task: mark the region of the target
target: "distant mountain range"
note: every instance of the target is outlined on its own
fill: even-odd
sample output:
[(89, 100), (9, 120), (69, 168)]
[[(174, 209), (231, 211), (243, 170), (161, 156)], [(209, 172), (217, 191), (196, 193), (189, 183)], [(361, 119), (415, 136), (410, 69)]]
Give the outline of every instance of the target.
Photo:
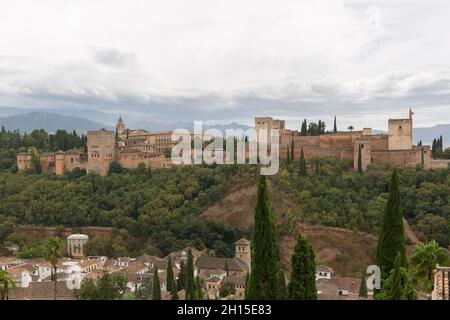
[(107, 128), (107, 126), (95, 121), (73, 116), (65, 116), (55, 113), (43, 112), (37, 111), (39, 112), (33, 112), (9, 116), (0, 118), (0, 127), (3, 126), (8, 130), (14, 130), (19, 129), (21, 133), (25, 132), (29, 133), (36, 129), (44, 129), (48, 132), (53, 133), (60, 129), (64, 129), (68, 131), (76, 131), (79, 133), (84, 133), (90, 130), (96, 130), (102, 128)]
[[(116, 115), (87, 109), (85, 114), (88, 114), (91, 120), (75, 116), (79, 112), (64, 111), (64, 115), (40, 110), (36, 111), (21, 113), (17, 114), (18, 110), (13, 108), (0, 108), (0, 116), (7, 114), (9, 115), (0, 118), (0, 125), (8, 129), (13, 130), (18, 129), (22, 132), (30, 132), (34, 129), (44, 129), (49, 132), (55, 132), (59, 129), (65, 129), (69, 131), (75, 130), (80, 133), (84, 133), (89, 130), (97, 130), (101, 128), (114, 129), (114, 123)], [(443, 136), (445, 146), (450, 147), (450, 124), (441, 124), (433, 127), (421, 128), (414, 128), (414, 144), (421, 140), (425, 144), (431, 144), (433, 140), (441, 135)], [(186, 130), (193, 131), (193, 122), (180, 122), (168, 123), (145, 120), (137, 120), (130, 124), (130, 127), (135, 128), (144, 129), (150, 131), (169, 131), (181, 128)], [(203, 130), (212, 129), (217, 129), (224, 133), (226, 129), (247, 129), (251, 127), (240, 124), (233, 122), (233, 123), (222, 125), (213, 124), (203, 125)], [(383, 133), (383, 131), (378, 130), (374, 130), (374, 133)]]

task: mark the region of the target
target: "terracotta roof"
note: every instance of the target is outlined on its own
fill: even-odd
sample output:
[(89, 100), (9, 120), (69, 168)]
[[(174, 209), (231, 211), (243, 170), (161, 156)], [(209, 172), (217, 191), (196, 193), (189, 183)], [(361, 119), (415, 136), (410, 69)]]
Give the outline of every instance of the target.
[(19, 259), (15, 258), (5, 257), (0, 257), (0, 265), (4, 265), (13, 263), (17, 261), (18, 263)]
[(334, 272), (333, 269), (323, 265), (320, 265), (316, 267), (316, 272), (329, 272), (333, 273)]
[(239, 277), (231, 276), (227, 276), (222, 279), (223, 284), (224, 283), (231, 283), (235, 285), (241, 285), (245, 286), (246, 280), (247, 279)]
[(251, 243), (250, 241), (244, 238), (239, 239), (237, 242), (234, 243), (237, 245), (247, 245)]
[(246, 271), (247, 269), (244, 262), (238, 259), (232, 258), (221, 258), (206, 256), (202, 256), (197, 259), (196, 264), (195, 264), (197, 268), (202, 269), (220, 269), (225, 270), (225, 262), (227, 265), (229, 271)]
[(205, 281), (209, 282), (212, 282), (216, 283), (221, 281), (221, 279), (217, 277), (213, 277), (207, 280)]
[[(54, 288), (54, 282), (32, 282), (28, 288), (16, 288), (12, 290), (9, 298), (12, 300), (53, 300)], [(69, 289), (65, 281), (57, 281), (57, 300), (69, 300), (74, 299), (74, 291)]]
[(23, 273), (24, 272), (34, 273), (36, 269), (36, 268), (29, 264), (22, 264), (8, 269), (6, 272), (11, 276), (17, 276)]
[(337, 277), (330, 280), (338, 287), (338, 289), (348, 290), (350, 292), (355, 293), (359, 293), (360, 283), (361, 285), (361, 280), (356, 278), (351, 278)]

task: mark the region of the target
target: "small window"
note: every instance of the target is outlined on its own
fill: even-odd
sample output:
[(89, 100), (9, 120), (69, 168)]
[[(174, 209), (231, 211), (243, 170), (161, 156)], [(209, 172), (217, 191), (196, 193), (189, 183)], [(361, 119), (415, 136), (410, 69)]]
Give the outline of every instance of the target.
[(402, 126), (399, 126), (399, 130), (403, 129), (402, 128)]

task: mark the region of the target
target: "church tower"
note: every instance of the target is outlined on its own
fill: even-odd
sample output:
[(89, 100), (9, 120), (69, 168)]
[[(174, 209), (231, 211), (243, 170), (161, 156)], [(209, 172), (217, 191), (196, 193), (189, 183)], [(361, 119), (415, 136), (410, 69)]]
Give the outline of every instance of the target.
[(242, 238), (235, 243), (235, 258), (237, 258), (241, 260), (247, 264), (249, 273), (251, 270), (251, 243), (249, 240)]
[(121, 116), (120, 116), (116, 125), (116, 128), (119, 135), (123, 134), (125, 129), (125, 124), (122, 119)]

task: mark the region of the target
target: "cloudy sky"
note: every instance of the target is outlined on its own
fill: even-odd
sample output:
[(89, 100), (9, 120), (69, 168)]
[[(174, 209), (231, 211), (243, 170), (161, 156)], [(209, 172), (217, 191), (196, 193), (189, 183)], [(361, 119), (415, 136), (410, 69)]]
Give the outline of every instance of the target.
[(125, 118), (170, 121), (205, 120), (224, 123), (234, 121), (250, 124), (254, 116), (269, 115), (287, 119), (289, 126), (296, 128), (301, 118), (331, 120), (336, 113), (342, 126), (386, 128), (386, 118), (406, 116), (410, 106), (416, 113), (416, 126), (428, 126), (440, 123), (450, 123), (450, 17), (450, 0), (270, 0), (95, 0), (0, 0), (0, 107), (71, 109), (92, 109), (114, 114), (122, 113)]

